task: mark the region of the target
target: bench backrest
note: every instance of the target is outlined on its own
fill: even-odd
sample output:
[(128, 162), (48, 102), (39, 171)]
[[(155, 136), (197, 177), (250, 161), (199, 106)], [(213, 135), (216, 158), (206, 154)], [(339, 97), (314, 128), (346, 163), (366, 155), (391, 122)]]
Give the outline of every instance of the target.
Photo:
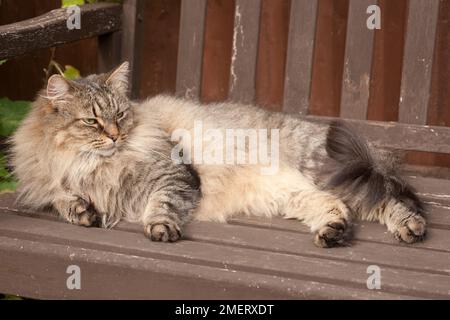
[(99, 72), (109, 71), (122, 61), (129, 60), (132, 71), (132, 95), (136, 98), (139, 78), (139, 70), (137, 61), (139, 58), (141, 42), (136, 40), (141, 37), (142, 27), (142, 20), (138, 15), (144, 10), (145, 0), (124, 0), (123, 4), (107, 3), (87, 4), (80, 7), (80, 28), (68, 29), (67, 22), (72, 13), (64, 8), (53, 10), (43, 15), (30, 19), (11, 24), (0, 26), (0, 60), (11, 58), (32, 52), (40, 49), (54, 47), (86, 38), (98, 37), (98, 62)]
[[(373, 61), (374, 31), (366, 27), (367, 8), (377, 2), (372, 0), (350, 0), (349, 4), (341, 98), (340, 117), (348, 119), (377, 144), (392, 148), (443, 153), (450, 153), (450, 128), (426, 126), (427, 110), (430, 98), (432, 70), (440, 0), (409, 0), (399, 106), (399, 122), (385, 122), (367, 121), (372, 60)], [(302, 115), (308, 115), (309, 107), (318, 6), (318, 0), (291, 0), (283, 102), (282, 111)], [(235, 7), (233, 41), (228, 98), (250, 104), (255, 101), (258, 46), (262, 0), (235, 0)], [(202, 85), (202, 70), (207, 0), (182, 0), (178, 55), (176, 91), (178, 95), (199, 98)], [(311, 117), (321, 121), (322, 117)]]

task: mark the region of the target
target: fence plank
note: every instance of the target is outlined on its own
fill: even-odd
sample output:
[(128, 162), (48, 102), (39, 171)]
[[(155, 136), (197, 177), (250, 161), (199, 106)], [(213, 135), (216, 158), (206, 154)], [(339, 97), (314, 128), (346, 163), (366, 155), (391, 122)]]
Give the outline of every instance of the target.
[(255, 94), (256, 88), (255, 84), (259, 27), (261, 7), (261, 0), (236, 0), (234, 27), (232, 56), (231, 61), (229, 97), (234, 100), (246, 103), (253, 103), (255, 99)]
[(426, 124), (427, 120), (427, 113), (431, 87), (431, 82), (433, 59), (438, 16), (439, 10), (439, 0), (430, 0), (426, 1), (416, 0), (410, 0), (408, 18), (406, 40), (404, 54), (401, 91), (400, 95), (399, 116), (399, 122), (418, 124)]
[(307, 114), (308, 110), (311, 86), (313, 58), (314, 49), (318, 2), (317, 0), (292, 0), (290, 12), (289, 32), (284, 89), (283, 111), (291, 113)]
[(340, 116), (344, 118), (360, 119), (362, 120), (367, 118), (367, 114), (369, 99), (371, 66), (373, 53), (374, 31), (367, 28), (367, 23), (368, 16), (366, 12), (367, 8), (373, 4), (374, 0), (351, 0), (349, 8), (349, 12), (347, 28), (345, 56), (341, 99)]
[(194, 1), (181, 1), (181, 14), (179, 40), (178, 57), (176, 91), (177, 95), (193, 98), (199, 98), (200, 94), (203, 56), (204, 38), (204, 33), (206, 17), (206, 12), (207, 0), (198, 0)]
[(121, 29), (121, 22), (122, 6), (117, 4), (105, 3), (98, 4), (89, 4), (81, 7), (81, 28), (70, 30), (67, 27), (67, 21), (69, 14), (66, 9), (56, 9), (37, 17), (8, 25), (0, 26), (0, 60), (22, 55), (40, 49), (52, 47), (79, 40), (113, 32)]

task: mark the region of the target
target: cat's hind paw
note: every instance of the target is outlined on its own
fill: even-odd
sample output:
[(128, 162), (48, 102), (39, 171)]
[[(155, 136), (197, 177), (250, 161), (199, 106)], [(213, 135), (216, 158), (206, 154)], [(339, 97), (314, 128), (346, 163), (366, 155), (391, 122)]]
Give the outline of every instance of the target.
[(322, 227), (315, 233), (314, 240), (314, 244), (319, 247), (324, 248), (328, 248), (340, 246), (347, 246), (348, 244), (346, 239), (348, 236), (348, 222), (344, 219), (340, 219), (336, 221), (328, 223), (328, 224)]
[(426, 232), (426, 221), (422, 216), (418, 215), (414, 215), (407, 219), (403, 224), (398, 226), (394, 233), (394, 237), (399, 241), (407, 243), (412, 243), (420, 241), (424, 239)]
[(151, 218), (147, 223), (144, 228), (144, 232), (147, 237), (153, 241), (168, 242), (174, 242), (180, 239), (182, 235), (181, 230), (178, 224), (174, 220), (169, 217), (163, 216), (156, 216)]

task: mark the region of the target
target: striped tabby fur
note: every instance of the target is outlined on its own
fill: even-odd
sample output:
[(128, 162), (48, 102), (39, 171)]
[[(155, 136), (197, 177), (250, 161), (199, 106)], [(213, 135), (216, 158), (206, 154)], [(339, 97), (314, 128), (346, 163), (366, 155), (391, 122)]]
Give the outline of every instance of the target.
[[(422, 239), (425, 233), (424, 208), (414, 191), (397, 172), (397, 165), (390, 153), (373, 148), (350, 127), (340, 122), (324, 125), (285, 114), (266, 111), (256, 107), (227, 102), (205, 105), (192, 101), (162, 95), (151, 98), (139, 104), (133, 104), (126, 98), (127, 76), (127, 63), (109, 74), (92, 76), (69, 83), (58, 76), (51, 77), (47, 89), (36, 101), (31, 112), (13, 137), (13, 163), (20, 182), (23, 202), (35, 209), (50, 205), (71, 222), (90, 226), (99, 219), (103, 227), (111, 227), (121, 218), (142, 223), (148, 236), (154, 240), (172, 241), (179, 238), (182, 224), (191, 217), (200, 220), (226, 221), (231, 216), (239, 214), (295, 218), (308, 225), (313, 233), (316, 246), (327, 247), (346, 244), (350, 233), (352, 220), (356, 218), (381, 222), (400, 240), (410, 243)], [(266, 129), (279, 129), (279, 169), (274, 175), (261, 175), (261, 164), (204, 164), (199, 161), (187, 142), (171, 141), (172, 134), (178, 129), (184, 129), (194, 134), (195, 121), (201, 121), (204, 127), (222, 130), (243, 128)], [(192, 165), (177, 164), (169, 158), (175, 143), (182, 143), (183, 152), (191, 152), (194, 158)], [(207, 148), (211, 142), (203, 141), (203, 147)], [(201, 182), (201, 198), (199, 188), (199, 178)]]

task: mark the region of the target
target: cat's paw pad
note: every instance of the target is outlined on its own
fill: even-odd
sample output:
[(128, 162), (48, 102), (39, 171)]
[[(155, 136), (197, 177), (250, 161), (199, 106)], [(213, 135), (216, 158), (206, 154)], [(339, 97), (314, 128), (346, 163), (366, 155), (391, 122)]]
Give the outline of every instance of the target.
[(421, 241), (424, 239), (426, 231), (426, 223), (425, 219), (421, 216), (415, 215), (406, 220), (403, 225), (399, 226), (394, 233), (394, 237), (401, 242), (410, 243)]
[(153, 241), (168, 242), (175, 242), (181, 238), (181, 230), (176, 222), (169, 218), (163, 219), (159, 218), (149, 222), (145, 226), (144, 231), (146, 236)]
[(78, 199), (78, 200), (73, 202), (70, 208), (69, 218), (69, 222), (76, 225), (84, 226), (88, 227), (95, 226), (99, 226), (99, 218), (96, 213), (91, 206), (87, 202), (82, 199)]
[(348, 222), (344, 219), (339, 219), (338, 221), (331, 222), (319, 229), (316, 233), (314, 237), (314, 242), (316, 246), (323, 248), (327, 248), (339, 246), (343, 246), (347, 245), (346, 239), (348, 226)]

